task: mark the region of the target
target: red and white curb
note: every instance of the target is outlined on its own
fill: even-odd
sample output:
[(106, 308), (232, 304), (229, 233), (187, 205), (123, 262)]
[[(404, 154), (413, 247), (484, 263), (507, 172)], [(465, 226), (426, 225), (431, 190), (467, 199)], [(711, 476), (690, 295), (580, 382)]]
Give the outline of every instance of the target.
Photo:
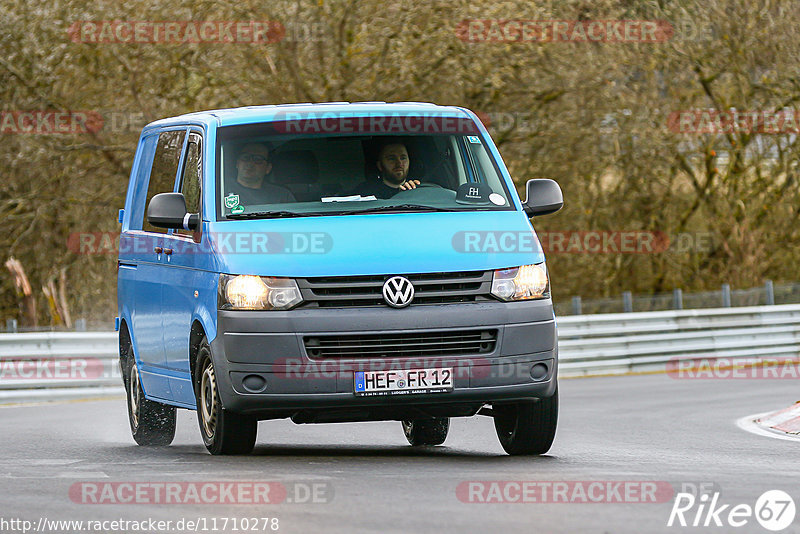
[(737, 426), (749, 432), (759, 435), (780, 439), (794, 441), (800, 441), (800, 400), (792, 406), (776, 411), (753, 415), (741, 418), (737, 422)]

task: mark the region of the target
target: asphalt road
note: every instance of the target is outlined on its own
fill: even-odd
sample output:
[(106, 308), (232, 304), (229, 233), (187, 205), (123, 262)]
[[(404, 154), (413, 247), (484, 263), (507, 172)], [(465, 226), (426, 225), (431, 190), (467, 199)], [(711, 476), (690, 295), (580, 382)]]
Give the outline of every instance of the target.
[[(337, 532), (478, 532), (482, 533), (615, 532), (768, 532), (752, 517), (742, 528), (667, 525), (676, 491), (699, 488), (710, 495), (719, 490), (719, 503), (753, 505), (762, 493), (776, 488), (788, 492), (800, 507), (800, 464), (797, 460), (799, 443), (750, 434), (735, 426), (738, 418), (783, 407), (800, 399), (797, 383), (789, 380), (678, 380), (662, 375), (562, 380), (559, 431), (548, 456), (528, 458), (505, 456), (497, 440), (491, 418), (453, 419), (450, 434), (444, 446), (416, 449), (407, 445), (399, 423), (296, 425), (287, 421), (261, 422), (255, 454), (243, 457), (211, 457), (201, 443), (194, 412), (179, 411), (177, 438), (171, 447), (156, 449), (137, 447), (130, 436), (124, 399), (0, 408), (0, 532), (21, 532), (22, 523), (2, 523), (11, 519), (50, 520), (200, 520), (197, 531), (247, 531), (298, 533)], [(109, 504), (123, 493), (88, 493), (121, 486), (107, 483), (130, 483), (195, 482), (194, 487), (221, 481), (274, 482), (269, 495), (276, 496), (276, 488), (287, 488), (286, 498), (271, 504), (152, 504), (153, 494), (139, 497), (140, 503)], [(482, 498), (519, 499), (519, 493), (493, 494), (489, 483), (470, 494), (463, 490), (469, 481), (569, 481), (568, 502), (464, 502)], [(587, 488), (592, 481), (659, 482), (659, 502), (581, 502), (576, 487)], [(800, 532), (800, 512), (794, 522), (782, 532)], [(76, 532), (77, 528), (48, 529), (44, 520), (42, 530)], [(106, 522), (103, 532), (117, 532), (114, 525)], [(698, 507), (685, 513), (690, 525)], [(271, 518), (246, 524), (240, 518)], [(90, 504), (93, 495), (101, 504)]]

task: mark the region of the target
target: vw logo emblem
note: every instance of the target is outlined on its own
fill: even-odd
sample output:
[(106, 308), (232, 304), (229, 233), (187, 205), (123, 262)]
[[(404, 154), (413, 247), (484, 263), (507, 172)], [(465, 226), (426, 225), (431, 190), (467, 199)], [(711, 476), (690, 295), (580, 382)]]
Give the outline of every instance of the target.
[(400, 276), (394, 276), (385, 282), (382, 289), (383, 297), (387, 304), (396, 308), (402, 308), (408, 306), (412, 301), (414, 297), (414, 288), (412, 284), (407, 278)]

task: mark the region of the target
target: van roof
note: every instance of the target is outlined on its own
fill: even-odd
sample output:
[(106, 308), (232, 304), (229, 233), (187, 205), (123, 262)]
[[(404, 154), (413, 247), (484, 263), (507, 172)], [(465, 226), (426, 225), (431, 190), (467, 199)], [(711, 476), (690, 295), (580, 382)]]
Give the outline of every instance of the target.
[(452, 106), (440, 106), (432, 103), (418, 102), (396, 102), (392, 103), (373, 101), (375, 102), (352, 102), (301, 103), (253, 106), (202, 111), (158, 120), (147, 125), (146, 129), (167, 126), (178, 123), (215, 123), (219, 126), (223, 126), (284, 120), (288, 117), (299, 119), (311, 117), (360, 116), (368, 116), (375, 113), (406, 115), (411, 114), (424, 116), (428, 115), (470, 118), (467, 112), (463, 108)]

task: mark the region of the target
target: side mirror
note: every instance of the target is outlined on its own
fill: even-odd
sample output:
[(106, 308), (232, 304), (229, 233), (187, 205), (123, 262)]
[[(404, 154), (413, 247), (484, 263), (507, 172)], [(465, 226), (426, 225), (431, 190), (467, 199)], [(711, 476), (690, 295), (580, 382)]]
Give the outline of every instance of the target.
[(187, 213), (185, 199), (182, 193), (173, 192), (156, 194), (151, 200), (147, 209), (147, 219), (150, 224), (157, 227), (190, 230), (198, 230), (200, 227), (200, 215), (197, 213), (191, 214)]
[(522, 206), (526, 214), (530, 217), (554, 213), (561, 209), (563, 205), (563, 197), (562, 192), (559, 186), (554, 180), (548, 179), (530, 179), (526, 185), (526, 199)]

